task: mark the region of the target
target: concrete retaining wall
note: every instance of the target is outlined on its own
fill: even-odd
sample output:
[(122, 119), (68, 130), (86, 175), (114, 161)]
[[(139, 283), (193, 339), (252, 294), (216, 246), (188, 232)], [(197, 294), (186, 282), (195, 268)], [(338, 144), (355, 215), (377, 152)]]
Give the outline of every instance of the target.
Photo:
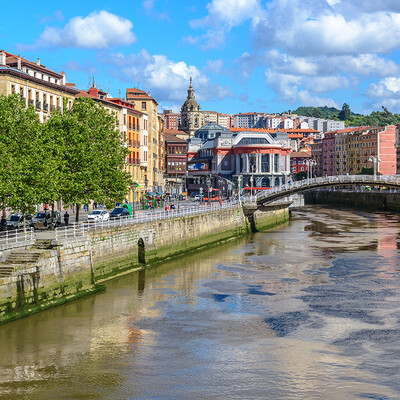
[(370, 192), (366, 191), (362, 192), (342, 191), (324, 191), (310, 191), (305, 193), (305, 198), (306, 204), (329, 204), (338, 206), (342, 206), (360, 208), (373, 211), (376, 210), (400, 211), (400, 193), (380, 192)]

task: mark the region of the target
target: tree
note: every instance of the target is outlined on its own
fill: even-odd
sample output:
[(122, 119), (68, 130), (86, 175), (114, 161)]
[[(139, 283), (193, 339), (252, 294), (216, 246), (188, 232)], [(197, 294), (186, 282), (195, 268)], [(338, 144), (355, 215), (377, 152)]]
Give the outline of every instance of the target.
[(62, 176), (60, 182), (60, 193), (65, 204), (77, 204), (76, 220), (79, 221), (79, 210), (80, 204), (88, 203), (93, 199), (108, 206), (125, 198), (130, 180), (129, 176), (123, 169), (127, 152), (122, 134), (117, 128), (115, 116), (108, 114), (104, 107), (88, 98), (77, 98), (71, 110), (65, 109), (64, 114), (56, 114), (49, 119), (49, 124), (55, 129), (63, 144), (62, 169)]
[(314, 108), (312, 112), (312, 117), (316, 118), (320, 118), (322, 117), (322, 113), (318, 108)]
[(294, 176), (295, 181), (299, 181), (307, 178), (307, 172), (302, 171), (298, 173)]
[(7, 206), (20, 211), (25, 217), (25, 213), (32, 213), (35, 209), (35, 205), (39, 203), (43, 195), (43, 188), (46, 181), (46, 171), (43, 167), (46, 163), (46, 155), (45, 144), (43, 140), (43, 127), (33, 107), (26, 108), (25, 102), (16, 94), (8, 96), (0, 96), (0, 202), (3, 208)]
[(351, 111), (349, 105), (346, 103), (344, 103), (338, 117), (339, 117), (339, 119), (343, 121), (348, 120), (351, 118)]

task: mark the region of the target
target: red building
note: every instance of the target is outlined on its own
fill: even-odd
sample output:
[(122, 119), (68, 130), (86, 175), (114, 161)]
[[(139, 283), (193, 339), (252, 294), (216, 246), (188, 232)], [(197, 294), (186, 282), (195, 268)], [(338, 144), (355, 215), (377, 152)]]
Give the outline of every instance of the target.
[(165, 179), (165, 190), (170, 193), (179, 194), (185, 191), (187, 164), (187, 141), (177, 136), (181, 131), (177, 131), (173, 132), (165, 132), (165, 164), (166, 168), (164, 177)]
[(165, 124), (165, 129), (170, 129), (177, 130), (179, 125), (180, 125), (180, 114), (178, 113), (168, 113), (164, 112)]
[(308, 166), (308, 162), (311, 158), (311, 153), (308, 151), (305, 151), (301, 152), (294, 152), (290, 153), (290, 168), (292, 175), (296, 175), (298, 173), (303, 172), (307, 172)]

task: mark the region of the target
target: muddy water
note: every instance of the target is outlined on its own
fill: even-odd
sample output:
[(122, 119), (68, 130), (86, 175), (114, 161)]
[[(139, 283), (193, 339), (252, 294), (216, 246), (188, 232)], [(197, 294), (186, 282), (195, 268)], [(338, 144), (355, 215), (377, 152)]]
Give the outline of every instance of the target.
[(257, 234), (221, 247), (186, 257), (144, 272), (136, 273), (111, 281), (106, 292), (0, 327), (0, 399), (319, 399), (400, 399), (400, 325), (399, 216), (387, 213), (374, 214), (310, 206), (295, 212), (292, 222), (272, 231)]

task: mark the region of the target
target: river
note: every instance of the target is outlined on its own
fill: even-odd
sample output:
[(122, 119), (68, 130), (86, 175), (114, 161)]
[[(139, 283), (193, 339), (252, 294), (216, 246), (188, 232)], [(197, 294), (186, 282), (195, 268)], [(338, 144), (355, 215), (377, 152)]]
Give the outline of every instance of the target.
[(107, 283), (107, 291), (0, 327), (0, 399), (249, 399), (400, 399), (400, 327), (399, 214), (372, 213), (315, 206), (294, 211), (291, 222), (270, 231), (258, 233), (203, 252), (190, 255), (147, 270), (127, 275)]

